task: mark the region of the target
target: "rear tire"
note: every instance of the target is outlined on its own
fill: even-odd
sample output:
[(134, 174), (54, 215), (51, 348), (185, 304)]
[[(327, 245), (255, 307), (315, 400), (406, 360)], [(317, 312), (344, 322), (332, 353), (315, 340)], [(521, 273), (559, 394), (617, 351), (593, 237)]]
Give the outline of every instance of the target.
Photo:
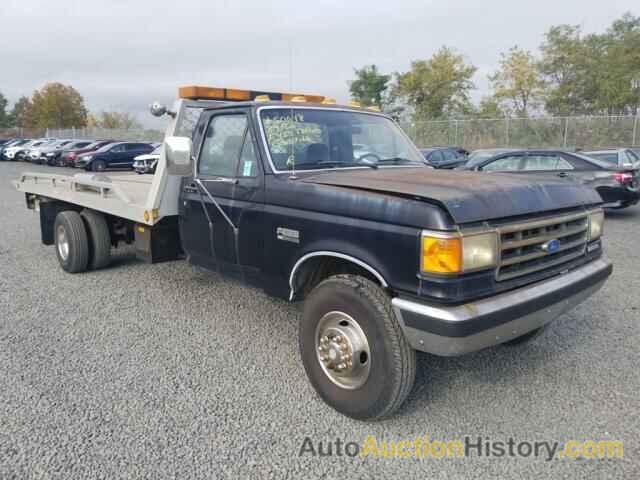
[(69, 210), (58, 213), (54, 225), (54, 234), (57, 258), (62, 268), (69, 273), (79, 273), (85, 271), (87, 268), (89, 257), (89, 242), (85, 226), (80, 214), (74, 211)]
[[(299, 326), (299, 343), (302, 360), (309, 379), (315, 389), (325, 402), (340, 413), (359, 420), (377, 420), (391, 415), (401, 406), (411, 390), (415, 379), (416, 363), (416, 353), (409, 345), (392, 310), (389, 297), (380, 286), (365, 278), (353, 275), (336, 275), (322, 282), (313, 290), (305, 302), (302, 321)], [(358, 342), (358, 335), (364, 336), (364, 342)], [(357, 344), (366, 345), (366, 348), (354, 348)], [(348, 346), (343, 346), (345, 336), (348, 340)], [(348, 371), (344, 372), (344, 365), (348, 366)], [(326, 330), (323, 325), (330, 325)]]
[(111, 259), (110, 255), (111, 251), (111, 238), (108, 225), (104, 216), (94, 211), (85, 209), (81, 212), (81, 216), (85, 223), (89, 241), (89, 257), (88, 266), (90, 270), (95, 270), (103, 268), (109, 265)]

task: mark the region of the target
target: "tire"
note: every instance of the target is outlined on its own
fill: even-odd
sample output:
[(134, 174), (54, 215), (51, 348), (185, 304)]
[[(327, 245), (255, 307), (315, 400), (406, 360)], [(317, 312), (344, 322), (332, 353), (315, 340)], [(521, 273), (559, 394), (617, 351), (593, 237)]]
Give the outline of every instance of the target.
[(508, 346), (516, 346), (524, 344), (535, 339), (544, 331), (545, 327), (544, 326), (533, 330), (525, 334), (515, 338), (503, 343), (503, 345)]
[(106, 170), (106, 165), (104, 161), (98, 160), (91, 163), (90, 168), (93, 171), (97, 172), (101, 172)]
[[(337, 275), (323, 281), (311, 292), (304, 305), (302, 320), (299, 327), (299, 345), (303, 364), (310, 382), (323, 400), (338, 412), (355, 419), (364, 420), (378, 420), (391, 415), (401, 406), (411, 390), (415, 379), (416, 363), (416, 353), (407, 342), (392, 310), (389, 296), (378, 285), (367, 279), (353, 275)], [(331, 325), (340, 318), (346, 319), (334, 325), (345, 325), (344, 330), (357, 328), (365, 336), (369, 354), (364, 356), (349, 348), (342, 350), (334, 349), (336, 339), (345, 338), (340, 335), (334, 336), (330, 343), (331, 347), (323, 362), (318, 347), (324, 345), (320, 339), (325, 338), (323, 325)], [(352, 382), (351, 378), (344, 379), (336, 375), (327, 363), (328, 357), (340, 362), (344, 361), (342, 356), (335, 358), (336, 350), (340, 356), (346, 352), (352, 354), (349, 367), (369, 370), (365, 375), (354, 375), (355, 381), (347, 387), (339, 383)], [(349, 347), (354, 344), (350, 336)]]
[(69, 273), (77, 273), (86, 271), (88, 265), (89, 255), (89, 242), (86, 229), (80, 214), (74, 211), (69, 210), (58, 213), (54, 225), (54, 235), (57, 257), (62, 268)]
[(89, 240), (89, 255), (88, 268), (92, 270), (100, 269), (109, 265), (111, 259), (110, 255), (111, 251), (111, 238), (108, 225), (104, 216), (97, 212), (85, 209), (81, 212), (81, 216), (86, 226)]

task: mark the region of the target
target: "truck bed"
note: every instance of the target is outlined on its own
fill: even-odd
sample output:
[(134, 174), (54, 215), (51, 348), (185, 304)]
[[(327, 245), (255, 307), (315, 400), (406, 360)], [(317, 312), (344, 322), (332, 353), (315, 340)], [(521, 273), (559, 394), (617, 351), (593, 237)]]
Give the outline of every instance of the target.
[(148, 225), (152, 225), (160, 220), (156, 202), (153, 199), (152, 190), (154, 175), (140, 175), (133, 172), (95, 173), (80, 173), (73, 175), (65, 175), (45, 173), (24, 172), (14, 184), (18, 191), (42, 197), (63, 201)]

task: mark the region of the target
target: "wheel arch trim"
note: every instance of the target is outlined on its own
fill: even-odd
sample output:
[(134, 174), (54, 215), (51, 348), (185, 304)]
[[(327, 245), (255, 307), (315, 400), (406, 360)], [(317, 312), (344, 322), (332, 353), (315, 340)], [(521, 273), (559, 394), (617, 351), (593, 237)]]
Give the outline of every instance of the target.
[(307, 253), (298, 259), (292, 269), (289, 278), (290, 293), (289, 297), (289, 301), (293, 301), (296, 292), (294, 282), (296, 274), (301, 266), (308, 260), (312, 258), (322, 256), (338, 258), (349, 261), (363, 268), (371, 273), (380, 283), (384, 288), (388, 288), (388, 284), (384, 277), (374, 268), (365, 262), (353, 256), (337, 252), (324, 250), (320, 250)]

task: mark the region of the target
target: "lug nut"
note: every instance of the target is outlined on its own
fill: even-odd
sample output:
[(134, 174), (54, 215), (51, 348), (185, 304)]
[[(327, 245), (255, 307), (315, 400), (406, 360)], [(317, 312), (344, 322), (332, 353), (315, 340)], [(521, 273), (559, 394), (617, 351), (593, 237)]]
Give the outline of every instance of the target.
[(342, 337), (341, 335), (337, 335), (334, 339), (335, 341), (339, 343), (342, 342)]

